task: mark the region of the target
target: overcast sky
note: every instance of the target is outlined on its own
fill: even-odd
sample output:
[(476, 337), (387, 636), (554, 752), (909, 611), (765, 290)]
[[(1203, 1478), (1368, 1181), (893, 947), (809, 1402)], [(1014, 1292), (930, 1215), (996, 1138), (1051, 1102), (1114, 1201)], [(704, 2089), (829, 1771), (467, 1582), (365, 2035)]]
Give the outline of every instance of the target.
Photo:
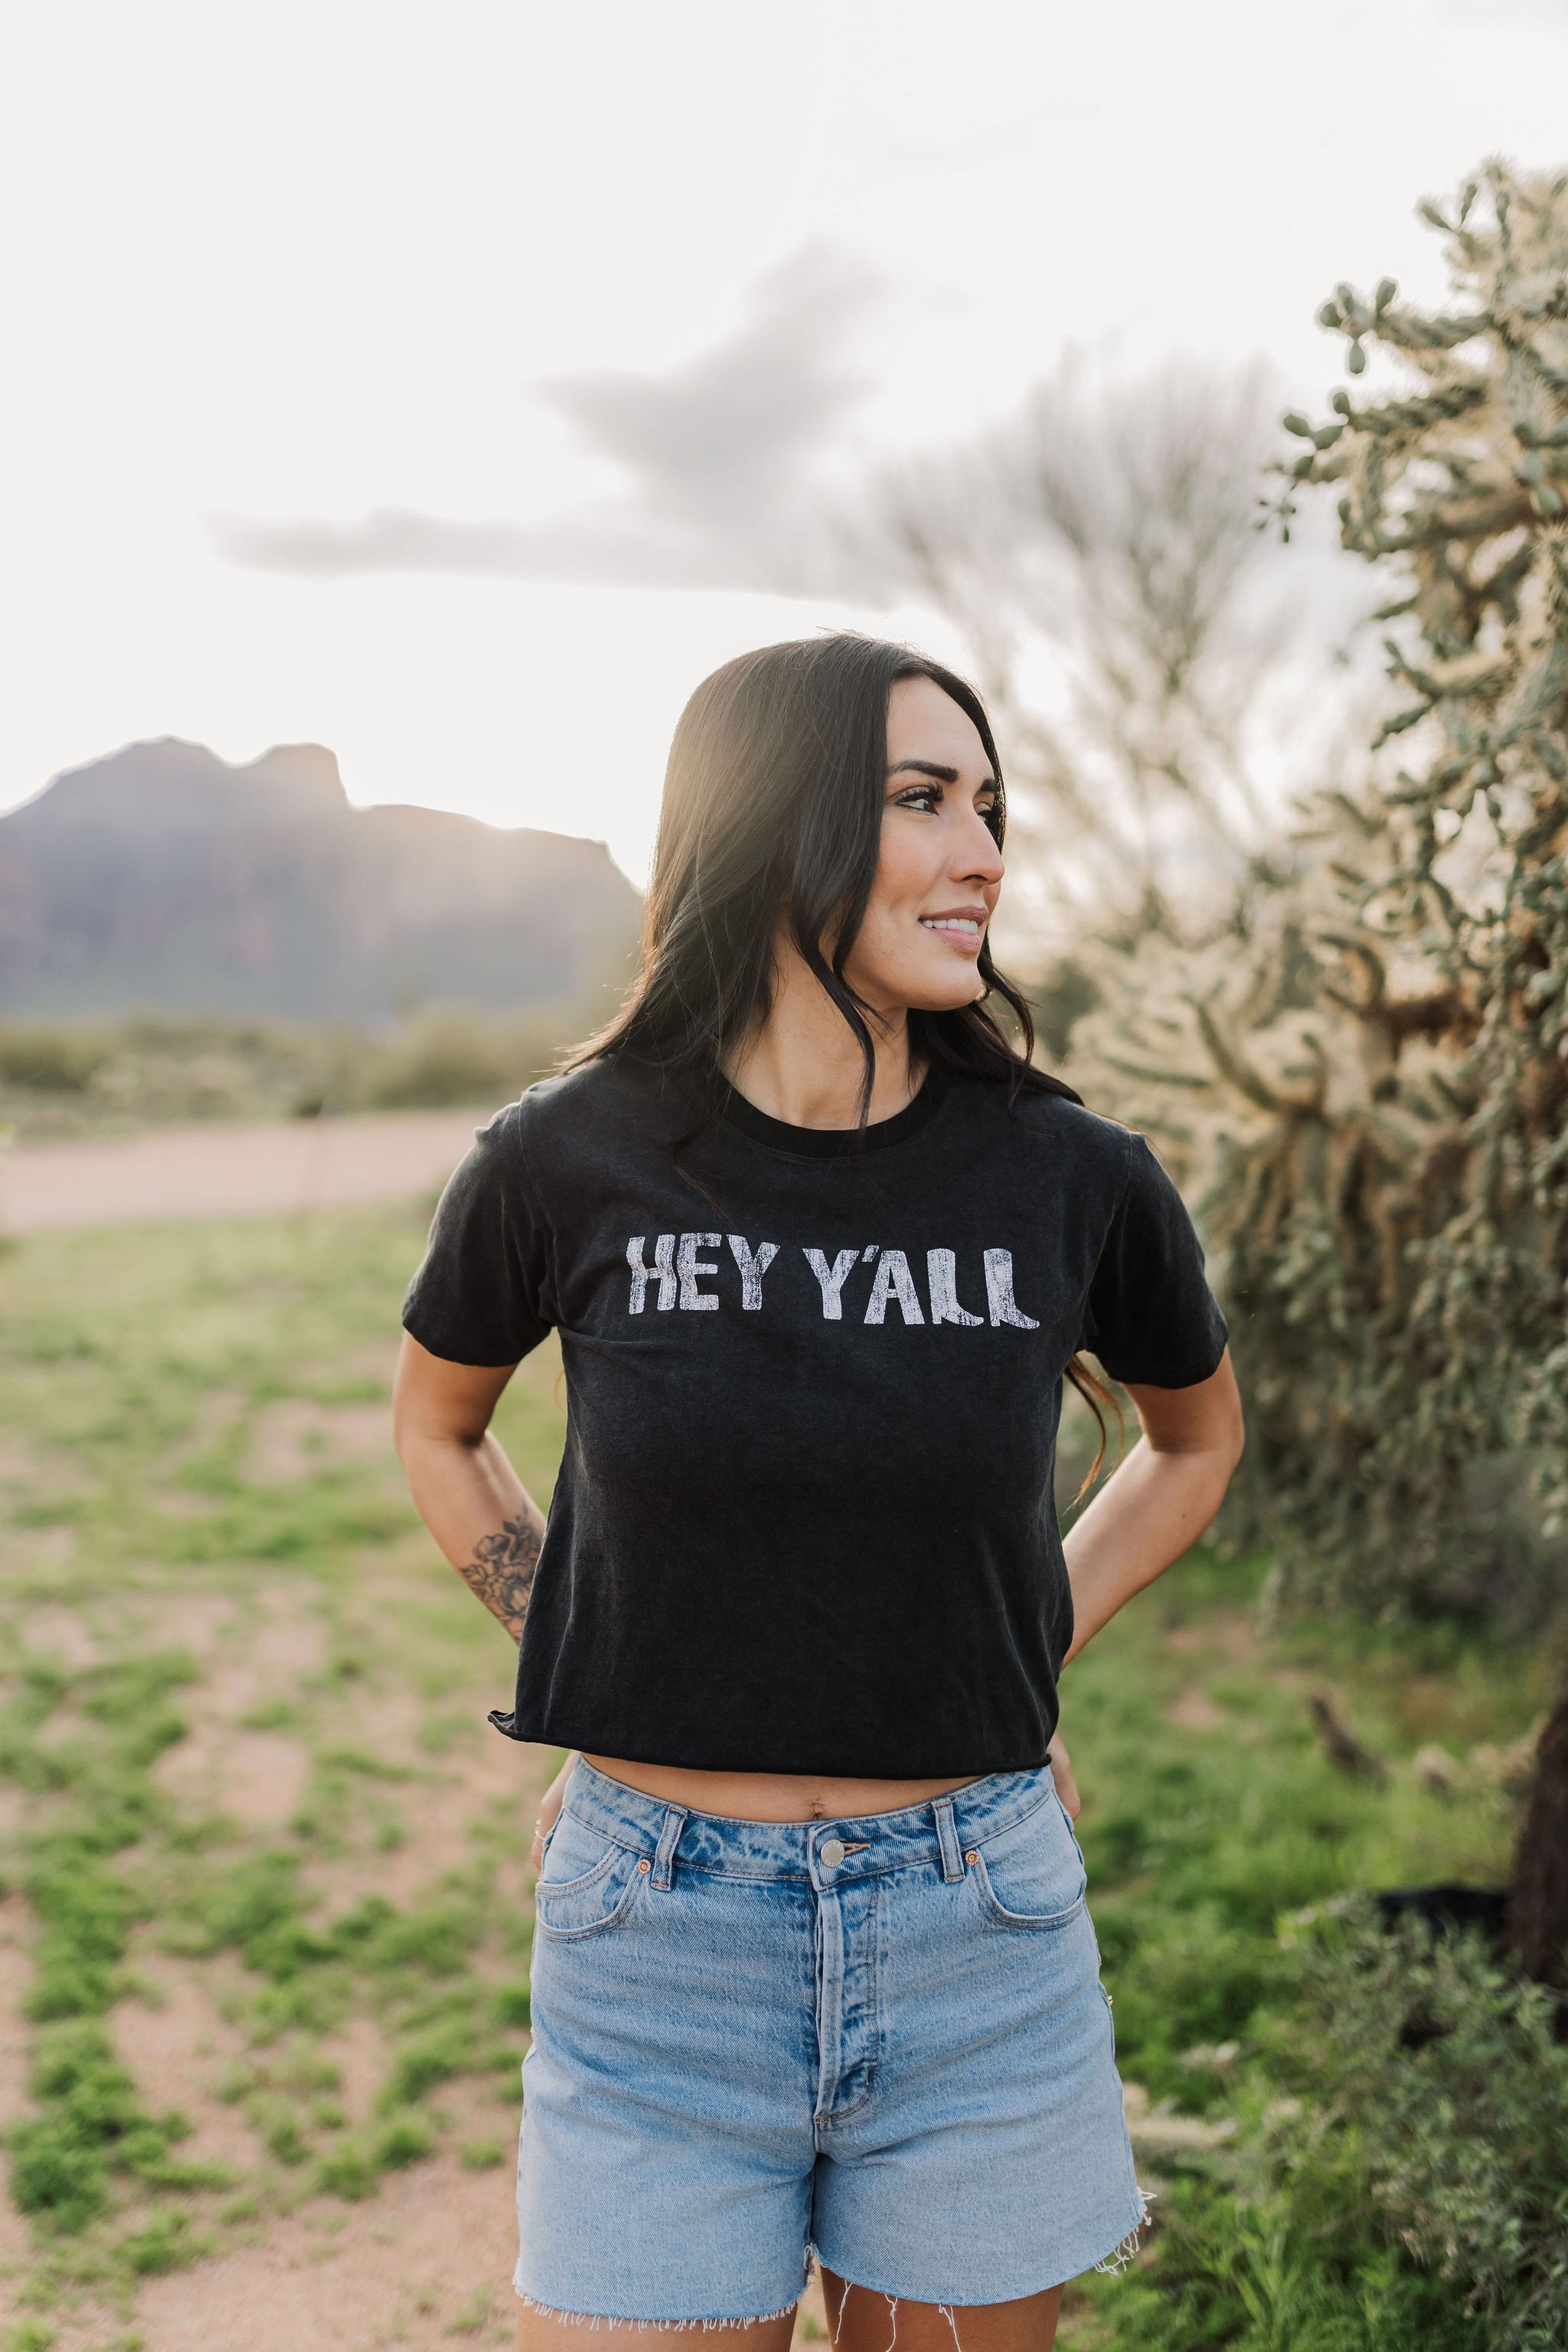
[(176, 733), (242, 760), (281, 740), (331, 744), (355, 801), (410, 800), (606, 838), (629, 872), (644, 871), (669, 727), (696, 678), (742, 647), (851, 617), (954, 649), (917, 614), (855, 610), (825, 562), (813, 519), (881, 458), (972, 435), (1076, 345), (1114, 367), (1267, 358), (1289, 398), (1316, 404), (1336, 377), (1337, 347), (1311, 321), (1337, 278), (1436, 292), (1440, 250), (1413, 210), (1492, 151), (1533, 166), (1568, 162), (1568, 0), (603, 0), (572, 8), (529, 0), (268, 0), (268, 5), (51, 0), (14, 12), (0, 59), (0, 177), (6, 242), (5, 689), (0, 696), (0, 806), (30, 797), (53, 772), (137, 738)]

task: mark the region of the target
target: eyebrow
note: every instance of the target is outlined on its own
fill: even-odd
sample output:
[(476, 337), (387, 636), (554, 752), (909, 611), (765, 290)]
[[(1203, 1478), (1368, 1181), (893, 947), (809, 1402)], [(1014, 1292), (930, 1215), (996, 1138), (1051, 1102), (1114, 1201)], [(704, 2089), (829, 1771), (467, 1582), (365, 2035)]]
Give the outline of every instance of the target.
[[(909, 759), (889, 767), (887, 772), (889, 777), (906, 772), (914, 772), (948, 785), (956, 785), (960, 780), (959, 771), (953, 767), (917, 759)], [(980, 790), (996, 790), (998, 786), (996, 777), (988, 775), (980, 784)]]

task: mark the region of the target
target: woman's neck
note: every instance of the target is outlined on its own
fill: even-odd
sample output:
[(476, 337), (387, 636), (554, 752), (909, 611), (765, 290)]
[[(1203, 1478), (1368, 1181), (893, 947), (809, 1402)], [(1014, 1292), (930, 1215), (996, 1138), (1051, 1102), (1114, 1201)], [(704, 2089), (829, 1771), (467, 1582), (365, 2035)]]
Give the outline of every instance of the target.
[[(858, 1124), (866, 1064), (858, 1042), (841, 1013), (790, 942), (783, 942), (776, 959), (776, 983), (768, 1015), (758, 1030), (723, 1060), (724, 1076), (756, 1109), (790, 1126), (844, 1130)], [(905, 1009), (867, 1015), (877, 1065), (867, 1118), (873, 1124), (897, 1115), (910, 1102), (925, 1074), (911, 1058)]]

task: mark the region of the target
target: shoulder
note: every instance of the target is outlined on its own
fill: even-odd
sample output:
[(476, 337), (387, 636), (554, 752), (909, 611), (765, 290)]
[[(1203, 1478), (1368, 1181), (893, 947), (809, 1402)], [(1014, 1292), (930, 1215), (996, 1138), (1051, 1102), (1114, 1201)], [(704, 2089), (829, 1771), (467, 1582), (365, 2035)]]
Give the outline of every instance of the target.
[(520, 1138), (542, 1141), (579, 1129), (586, 1121), (608, 1119), (668, 1127), (684, 1107), (652, 1068), (621, 1056), (605, 1056), (538, 1081), (500, 1116), (514, 1118)]
[(963, 1080), (953, 1086), (952, 1107), (960, 1118), (987, 1125), (1000, 1137), (1009, 1134), (1027, 1153), (1047, 1152), (1058, 1168), (1066, 1165), (1099, 1184), (1121, 1185), (1149, 1149), (1142, 1135), (1076, 1101), (1037, 1086), (1022, 1087), (1010, 1098), (1005, 1084), (987, 1080)]
[(534, 1083), (517, 1101), (498, 1111), (483, 1135), (516, 1153), (525, 1170), (542, 1178), (566, 1176), (608, 1151), (624, 1152), (639, 1145), (666, 1146), (689, 1123), (690, 1110), (681, 1097), (647, 1066), (618, 1057), (605, 1057)]

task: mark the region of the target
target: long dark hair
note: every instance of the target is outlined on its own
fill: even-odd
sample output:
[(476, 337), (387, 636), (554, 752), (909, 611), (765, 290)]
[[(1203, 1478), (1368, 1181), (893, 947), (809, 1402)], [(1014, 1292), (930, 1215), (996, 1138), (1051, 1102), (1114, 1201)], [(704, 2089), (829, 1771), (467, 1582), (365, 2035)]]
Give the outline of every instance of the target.
[[(668, 764), (652, 878), (645, 903), (639, 975), (621, 1013), (570, 1056), (567, 1066), (623, 1054), (691, 1083), (708, 1112), (722, 1098), (721, 1059), (765, 1017), (773, 990), (773, 945), (780, 916), (787, 918), (795, 947), (855, 1035), (866, 1063), (859, 1116), (865, 1120), (876, 1069), (865, 1005), (844, 977), (877, 873), (885, 797), (889, 693), (899, 679), (924, 676), (946, 692), (974, 723), (998, 783), (990, 826), (1000, 845), (1005, 827), (1001, 769), (987, 715), (973, 688), (944, 667), (898, 645), (844, 632), (765, 647), (729, 662), (699, 685), (678, 721)], [(995, 968), (987, 940), (978, 961), (988, 992), (1010, 1008), (1017, 1041), (1006, 1035), (983, 1000), (936, 1013), (912, 1008), (908, 1016), (910, 1059), (946, 1076), (987, 1078), (1080, 1099), (1067, 1085), (1033, 1066), (1034, 1030), (1026, 995)]]
[[(679, 719), (668, 757), (651, 883), (645, 901), (639, 974), (624, 1007), (606, 1027), (567, 1056), (566, 1068), (622, 1055), (650, 1067), (696, 1102), (697, 1131), (716, 1116), (725, 1093), (722, 1057), (766, 1016), (774, 986), (773, 944), (781, 916), (787, 918), (795, 947), (857, 1038), (865, 1062), (859, 1117), (865, 1124), (875, 1076), (875, 1054), (865, 1005), (844, 976), (877, 874), (886, 790), (888, 704), (892, 685), (902, 678), (929, 677), (973, 720), (998, 786), (989, 824), (999, 846), (1005, 832), (1002, 771), (987, 714), (973, 687), (942, 665), (899, 645), (843, 632), (767, 646), (728, 662), (698, 686)], [(1081, 1100), (1070, 1087), (1033, 1065), (1034, 1032), (1026, 996), (994, 966), (987, 940), (978, 961), (988, 995), (1008, 1007), (1016, 1034), (1010, 1037), (982, 999), (952, 1010), (908, 1013), (910, 1059), (948, 1078), (981, 1079)], [(1105, 1454), (1104, 1389), (1075, 1357), (1067, 1370), (1100, 1422), (1100, 1445), (1089, 1485)]]

